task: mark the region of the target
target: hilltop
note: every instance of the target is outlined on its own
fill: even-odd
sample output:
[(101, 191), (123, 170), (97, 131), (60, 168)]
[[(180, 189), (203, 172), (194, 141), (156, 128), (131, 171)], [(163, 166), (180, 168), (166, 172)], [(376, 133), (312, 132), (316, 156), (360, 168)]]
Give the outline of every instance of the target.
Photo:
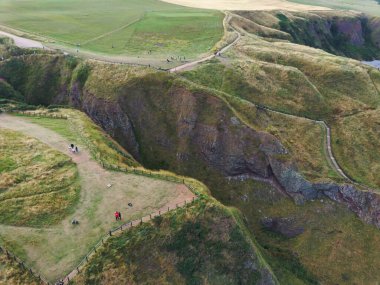
[[(200, 199), (188, 206), (107, 240), (72, 281), (76, 284), (118, 284), (120, 280), (134, 284), (157, 282), (161, 284), (298, 284), (352, 284), (375, 283), (379, 278), (380, 255), (375, 249), (379, 241), (380, 182), (377, 173), (380, 155), (376, 136), (378, 129), (380, 71), (362, 64), (358, 59), (370, 59), (378, 56), (376, 18), (352, 12), (288, 12), (282, 11), (260, 12), (239, 12), (230, 12), (228, 32), (241, 34), (233, 47), (221, 55), (180, 73), (170, 73), (147, 67), (115, 65), (80, 59), (58, 53), (42, 51), (24, 55), (7, 43), (2, 48), (8, 52), (8, 59), (0, 63), (1, 89), (4, 109), (35, 109), (37, 105), (48, 106), (57, 114), (72, 112), (86, 122), (82, 130), (90, 129), (100, 141), (93, 150), (101, 155), (100, 162), (109, 159), (128, 165), (197, 179), (201, 188)], [(121, 157), (106, 146), (110, 144), (123, 153)], [(47, 119), (33, 119), (48, 128)], [(56, 105), (74, 108), (86, 113), (60, 108)], [(353, 33), (347, 32), (347, 27), (354, 27)], [(29, 112), (49, 112), (41, 109)]]

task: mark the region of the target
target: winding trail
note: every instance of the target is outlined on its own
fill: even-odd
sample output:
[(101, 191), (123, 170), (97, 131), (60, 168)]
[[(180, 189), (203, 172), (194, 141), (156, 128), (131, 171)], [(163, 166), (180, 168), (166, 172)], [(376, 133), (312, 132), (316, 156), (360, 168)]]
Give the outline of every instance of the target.
[[(327, 151), (326, 155), (328, 160), (338, 174), (348, 182), (352, 183), (353, 184), (359, 184), (350, 178), (348, 176), (342, 169), (337, 162), (334, 155), (332, 150), (331, 137), (331, 130), (330, 128), (325, 121), (319, 120), (314, 120), (306, 117), (293, 115), (291, 114), (280, 112), (272, 109), (265, 106), (260, 105), (260, 106), (253, 103), (246, 101), (251, 104), (252, 104), (257, 108), (266, 110), (271, 112), (290, 117), (304, 119), (315, 123), (320, 125), (325, 129), (326, 133), (326, 139), (325, 146)], [(365, 187), (367, 186), (363, 185), (361, 185)]]
[(220, 50), (216, 52), (213, 54), (201, 59), (184, 64), (170, 69), (169, 72), (172, 73), (190, 69), (194, 67), (199, 64), (212, 59), (223, 54), (231, 48), (240, 40), (242, 36), (240, 32), (239, 32), (235, 29), (229, 24), (230, 19), (230, 15), (226, 13), (226, 16), (224, 20), (224, 27), (226, 31), (228, 26), (232, 28), (235, 32), (236, 36), (235, 40)]

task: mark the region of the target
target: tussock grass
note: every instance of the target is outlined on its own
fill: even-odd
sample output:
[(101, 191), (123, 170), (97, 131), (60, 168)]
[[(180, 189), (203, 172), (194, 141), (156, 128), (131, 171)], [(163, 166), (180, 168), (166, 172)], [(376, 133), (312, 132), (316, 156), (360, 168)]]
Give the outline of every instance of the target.
[(0, 223), (3, 224), (21, 226), (45, 226), (55, 224), (71, 213), (79, 198), (79, 192), (80, 188), (78, 178), (78, 173), (75, 165), (71, 159), (41, 143), (34, 139), (10, 130), (0, 129), (0, 148), (2, 154), (0, 160)]
[[(226, 208), (207, 199), (200, 199), (189, 207), (175, 211), (154, 219), (152, 223), (148, 223), (133, 229), (119, 236), (109, 239), (103, 248), (94, 256), (86, 267), (74, 280), (74, 284), (99, 284), (104, 281), (111, 285), (123, 282), (130, 284), (205, 284), (235, 284), (239, 283), (248, 284), (257, 282), (260, 278), (262, 272), (270, 272), (266, 264), (261, 262), (257, 249), (252, 246), (251, 242), (233, 216)], [(145, 256), (150, 256), (149, 260)]]
[[(229, 184), (230, 193), (225, 193), (221, 201), (225, 204), (236, 207), (244, 213), (250, 233), (254, 235), (264, 259), (267, 261), (281, 284), (341, 284), (352, 283), (360, 284), (375, 283), (380, 277), (377, 269), (380, 259), (379, 252), (372, 250), (379, 241), (380, 236), (376, 227), (364, 223), (343, 205), (333, 202), (328, 199), (313, 201), (302, 206), (298, 206), (271, 187), (262, 183), (250, 180), (244, 182), (234, 181)], [(284, 218), (291, 222), (289, 228), (303, 228), (304, 232), (292, 239), (280, 234), (272, 232), (264, 228), (260, 221), (263, 217)]]
[(28, 271), (21, 267), (19, 264), (12, 260), (7, 258), (6, 254), (0, 251), (0, 285), (17, 285), (22, 284), (39, 285), (41, 282)]
[(379, 175), (380, 167), (380, 159), (378, 135), (380, 131), (380, 110), (374, 110), (360, 113), (355, 115), (341, 118), (335, 121), (332, 127), (333, 142), (333, 149), (340, 163), (350, 176), (357, 181), (373, 187), (377, 189), (380, 187), (380, 179)]

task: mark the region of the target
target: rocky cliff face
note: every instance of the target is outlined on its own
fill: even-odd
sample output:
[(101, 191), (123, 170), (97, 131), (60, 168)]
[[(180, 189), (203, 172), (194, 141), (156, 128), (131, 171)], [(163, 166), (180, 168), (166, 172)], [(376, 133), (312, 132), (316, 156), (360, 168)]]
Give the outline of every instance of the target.
[(270, 182), (299, 205), (309, 201), (326, 197), (346, 205), (363, 220), (380, 228), (380, 196), (375, 193), (361, 191), (352, 185), (322, 184), (312, 184), (299, 173), (287, 154), (286, 150), (276, 138), (270, 134), (256, 131), (248, 127), (238, 119), (220, 98), (201, 90), (191, 90), (179, 81), (173, 81), (171, 76), (158, 79), (152, 74), (143, 78), (139, 78), (125, 86), (116, 100), (106, 100), (84, 91), (79, 108), (83, 110), (117, 140), (144, 165), (153, 168), (163, 168), (182, 174), (192, 176), (209, 184), (218, 179), (236, 177), (244, 180), (253, 178)]
[[(351, 185), (321, 184), (313, 184), (308, 181), (298, 172), (286, 150), (278, 139), (267, 133), (256, 131), (250, 128), (240, 121), (222, 99), (204, 90), (195, 90), (182, 81), (164, 73), (151, 72), (145, 75), (136, 77), (123, 84), (108, 98), (99, 95), (96, 88), (88, 88), (84, 82), (71, 81), (73, 77), (69, 71), (74, 69), (63, 58), (48, 56), (37, 67), (47, 66), (47, 71), (30, 78), (27, 71), (31, 70), (29, 59), (17, 59), (0, 65), (0, 76), (20, 94), (28, 104), (48, 104), (59, 103), (69, 104), (86, 112), (91, 118), (120, 143), (138, 160), (148, 167), (166, 169), (182, 174), (192, 176), (205, 182), (210, 185), (219, 185), (227, 178), (249, 179), (253, 178), (269, 182), (299, 204), (325, 196), (331, 199), (345, 204), (366, 222), (373, 224), (380, 228), (380, 196), (375, 193), (362, 191)], [(39, 97), (45, 94), (37, 91), (43, 87), (41, 82), (46, 81), (46, 76), (57, 78), (48, 86), (49, 96)]]
[[(267, 31), (271, 30), (273, 32), (260, 32), (260, 36), (282, 39), (289, 39), (293, 42), (300, 44), (322, 49), (334, 54), (347, 56), (352, 58), (369, 60), (379, 58), (380, 52), (378, 49), (379, 45), (378, 25), (379, 19), (359, 13), (343, 11), (315, 12), (304, 13), (298, 12), (275, 11), (273, 12), (237, 12), (238, 15), (247, 19), (252, 23), (261, 27), (261, 29), (253, 30), (253, 34), (257, 31)], [(246, 24), (240, 26), (251, 34), (253, 29), (246, 29), (250, 26)], [(270, 18), (270, 21), (264, 20)], [(277, 30), (277, 33), (272, 30)]]

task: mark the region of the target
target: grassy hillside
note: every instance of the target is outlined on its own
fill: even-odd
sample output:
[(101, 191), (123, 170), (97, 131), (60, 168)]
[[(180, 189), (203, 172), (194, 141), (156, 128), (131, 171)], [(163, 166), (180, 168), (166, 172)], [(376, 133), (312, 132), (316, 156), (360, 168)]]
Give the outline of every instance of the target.
[(377, 137), (379, 132), (379, 110), (372, 111), (364, 112), (351, 116), (340, 118), (334, 122), (333, 129), (333, 134), (335, 134), (335, 138), (333, 144), (337, 157), (350, 176), (354, 177), (360, 182), (377, 188), (380, 184), (380, 179), (378, 175), (380, 164), (380, 154), (378, 150), (379, 148)]
[(215, 11), (187, 8), (170, 4), (155, 0), (113, 0), (105, 2), (100, 0), (92, 1), (88, 0), (82, 1), (49, 1), (45, 0), (33, 1), (6, 1), (0, 1), (0, 24), (22, 31), (27, 35), (44, 39), (49, 43), (66, 47), (74, 52), (78, 49), (95, 53), (135, 57), (139, 56), (143, 57), (158, 58), (165, 61), (169, 56), (195, 57), (210, 50), (223, 35), (223, 28), (222, 24), (223, 14)]
[(50, 148), (36, 140), (16, 132), (4, 129), (0, 129), (0, 146), (2, 153), (0, 161), (0, 224), (19, 226), (28, 226), (41, 227), (55, 224), (72, 212), (79, 198), (79, 194), (80, 186), (78, 182), (78, 172), (74, 163), (66, 156)]
[(161, 217), (156, 217), (152, 222), (133, 229), (109, 240), (103, 249), (94, 256), (87, 267), (74, 279), (74, 284), (117, 284), (121, 282), (131, 284), (256, 284), (260, 282), (264, 284), (276, 284), (261, 257), (256, 250), (254, 244), (245, 234), (239, 223), (229, 210), (211, 201), (201, 200), (192, 206)]
[[(271, 187), (262, 183), (251, 181), (243, 183), (236, 181), (230, 183), (224, 190), (229, 189), (229, 191), (219, 191), (218, 199), (225, 204), (236, 207), (242, 211), (247, 219), (249, 229), (255, 236), (262, 249), (263, 255), (272, 268), (281, 284), (371, 284), (380, 279), (379, 273), (376, 268), (380, 261), (379, 252), (372, 250), (380, 240), (379, 230), (372, 226), (365, 224), (356, 217), (346, 207), (325, 199), (316, 200), (299, 207)], [(273, 224), (264, 223), (272, 218)]]
[(39, 280), (28, 271), (23, 268), (21, 268), (19, 264), (14, 261), (14, 260), (7, 258), (7, 256), (4, 252), (0, 252), (0, 285), (14, 285), (25, 284), (36, 285), (40, 284)]
[(379, 17), (375, 17), (352, 11), (339, 11), (334, 10), (330, 11), (295, 12), (279, 11), (259, 11), (249, 12), (245, 11), (237, 12), (232, 21), (233, 25), (242, 29), (252, 34), (256, 34), (262, 37), (294, 42), (298, 44), (309, 46), (321, 49), (337, 55), (341, 55), (357, 59), (373, 60), (379, 58), (379, 44), (378, 29)]
[[(252, 173), (262, 178), (268, 170), (268, 159), (277, 159), (291, 166), (309, 180), (315, 182), (342, 181), (326, 159), (324, 130), (321, 126), (301, 116), (326, 120), (332, 127), (333, 150), (343, 168), (356, 179), (371, 185), (377, 185), (377, 153), (376, 142), (379, 75), (377, 70), (362, 65), (357, 61), (332, 55), (320, 50), (258, 35), (253, 28), (251, 33), (246, 33), (234, 49), (220, 58), (178, 76), (143, 68), (80, 62), (70, 69), (67, 86), (63, 84), (45, 104), (51, 104), (56, 100), (83, 109), (145, 167), (167, 170), (199, 179), (208, 186), (212, 195), (225, 205), (238, 208), (244, 215), (243, 223), (234, 213), (237, 223), (233, 225), (231, 213), (207, 200), (205, 208), (199, 204), (176, 216), (164, 217), (160, 224), (145, 225), (110, 241), (96, 256), (76, 280), (77, 284), (113, 284), (121, 280), (132, 283), (150, 283), (154, 278), (163, 284), (172, 282), (192, 284), (234, 284), (255, 279), (257, 275), (240, 269), (253, 263), (242, 264), (236, 253), (246, 257), (241, 251), (250, 239), (258, 241), (244, 251), (251, 252), (257, 247), (256, 255), (269, 264), (281, 284), (358, 284), (375, 283), (380, 277), (377, 270), (380, 257), (375, 249), (379, 238), (378, 229), (364, 223), (346, 208), (323, 197), (298, 206), (282, 192), (265, 183), (249, 178)], [(26, 57), (0, 64), (0, 74), (7, 75), (4, 80), (23, 96), (25, 83), (35, 84), (27, 78), (17, 81), (19, 68), (13, 73), (5, 72), (15, 61), (26, 67), (33, 63)], [(68, 131), (41, 119), (41, 124), (64, 134)], [(279, 19), (266, 13), (260, 19), (260, 25)], [(288, 152), (271, 156), (266, 154), (278, 150), (280, 142)], [(52, 62), (40, 56), (42, 69), (51, 68)], [(263, 105), (294, 116), (272, 112), (251, 104)], [(244, 237), (236, 246), (235, 227)], [(106, 147), (101, 136), (97, 143)], [(34, 97), (24, 97), (27, 103)], [(228, 249), (220, 252), (219, 245)], [(67, 97), (60, 97), (62, 89)], [(198, 261), (204, 268), (194, 265)], [(68, 110), (71, 122), (74, 117)], [(223, 275), (219, 268), (229, 273)], [(147, 261), (146, 255), (154, 256)]]
[[(270, 132), (280, 139), (294, 155), (294, 159), (302, 172), (311, 180), (329, 177), (335, 179), (326, 158), (323, 142), (323, 131), (319, 130), (319, 126), (310, 122), (302, 127), (301, 119), (283, 116), (266, 111), (259, 111), (253, 106), (249, 106), (249, 102), (271, 108), (272, 110), (303, 117), (326, 121), (333, 126), (333, 149), (339, 161), (352, 178), (378, 188), (378, 182), (376, 178), (377, 160), (376, 150), (370, 146), (371, 137), (376, 131), (374, 127), (368, 126), (366, 114), (376, 114), (379, 103), (379, 71), (363, 65), (356, 61), (341, 57), (334, 56), (323, 51), (272, 39), (257, 37), (256, 29), (240, 41), (233, 52), (229, 52), (230, 60), (214, 61), (204, 64), (196, 69), (183, 73), (182, 76), (198, 84), (222, 91), (229, 102), (255, 127)], [(272, 14), (262, 12), (257, 19), (259, 23), (268, 25), (277, 19)], [(355, 123), (347, 123), (355, 118)], [(362, 125), (361, 129), (353, 125)], [(298, 132), (302, 128), (306, 132)], [(361, 134), (356, 133), (360, 130)]]

